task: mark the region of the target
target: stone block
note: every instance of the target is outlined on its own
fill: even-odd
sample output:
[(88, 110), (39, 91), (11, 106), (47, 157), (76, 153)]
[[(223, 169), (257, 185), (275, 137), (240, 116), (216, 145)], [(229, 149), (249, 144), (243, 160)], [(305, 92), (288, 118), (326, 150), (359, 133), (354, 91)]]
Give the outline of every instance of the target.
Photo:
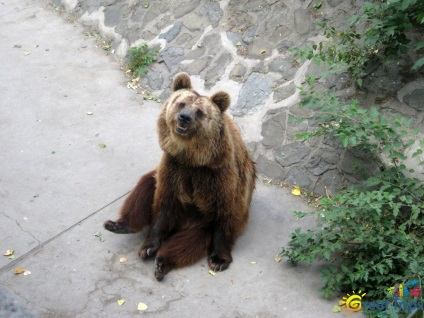
[(195, 60), (191, 63), (187, 65), (182, 66), (181, 68), (186, 72), (191, 75), (197, 75), (201, 73), (208, 65), (211, 57), (205, 56)]
[(328, 4), (332, 7), (336, 7), (338, 5), (343, 1), (341, 0), (327, 0)]
[(301, 8), (294, 10), (294, 22), (295, 30), (301, 35), (305, 35), (309, 33), (309, 32), (313, 30), (313, 26), (311, 17), (308, 12), (307, 10)]
[(200, 0), (172, 0), (171, 3), (171, 8), (175, 19), (176, 18), (177, 19), (187, 14), (192, 11), (199, 6), (200, 2)]
[(296, 87), (293, 83), (289, 83), (291, 84), (283, 86), (277, 88), (274, 90), (273, 101), (276, 103), (289, 97), (296, 93)]
[(220, 4), (219, 2), (210, 0), (206, 0), (204, 4), (201, 8), (199, 12), (202, 16), (207, 16), (210, 22), (214, 23), (220, 20), (221, 18), (223, 13), (221, 9)]
[(153, 90), (159, 90), (162, 88), (164, 81), (163, 69), (161, 69), (165, 67), (159, 65), (161, 64), (154, 64), (148, 72), (146, 77), (148, 82), (149, 87)]
[(262, 125), (262, 131), (261, 133), (263, 137), (262, 144), (267, 148), (271, 148), (281, 146), (284, 140), (286, 128), (286, 124), (287, 116), (285, 112), (280, 112), (266, 119), (266, 120)]
[(236, 64), (230, 73), (230, 78), (238, 82), (241, 82), (243, 79), (246, 73), (247, 69), (244, 65), (240, 64)]
[(274, 72), (278, 73), (283, 74), (285, 78), (289, 78), (293, 77), (296, 71), (297, 70), (293, 68), (292, 63), (291, 61), (286, 59), (279, 56), (270, 61), (268, 65), (268, 69), (270, 72)]
[(344, 178), (342, 174), (338, 170), (334, 169), (326, 172), (320, 177), (315, 186), (313, 190), (313, 192), (317, 193), (317, 194), (325, 196), (334, 194), (341, 190), (344, 185)]
[(261, 107), (272, 92), (272, 80), (264, 74), (258, 73), (252, 73), (247, 79), (240, 91), (238, 100), (236, 105), (234, 105), (232, 109), (232, 113), (237, 116), (242, 116), (255, 111), (261, 108)]
[(104, 22), (105, 26), (112, 27), (116, 26), (122, 19), (125, 11), (126, 11), (128, 7), (126, 4), (123, 4), (119, 5), (109, 6), (104, 9)]
[(194, 60), (200, 58), (205, 52), (205, 48), (200, 48), (196, 47), (196, 48), (188, 52), (185, 57), (186, 60)]
[(184, 17), (183, 22), (186, 28), (193, 32), (202, 30), (204, 27), (204, 20), (202, 17), (195, 13), (190, 13)]
[(231, 60), (231, 54), (227, 53), (223, 53), (213, 64), (211, 68), (209, 69), (208, 70), (206, 75), (205, 86), (210, 88), (211, 87), (217, 83), (220, 79), (222, 75), (223, 75), (228, 64)]
[(256, 165), (258, 172), (270, 178), (275, 179), (283, 180), (284, 175), (284, 171), (281, 166), (269, 160), (264, 156), (263, 155), (259, 155), (258, 159), (256, 161)]
[(377, 172), (378, 172), (379, 168), (377, 164), (370, 158), (370, 159), (361, 158), (350, 150), (348, 152), (347, 150), (343, 159), (339, 164), (339, 169), (343, 172), (354, 175), (357, 179), (365, 179)]
[(177, 69), (179, 64), (184, 58), (184, 49), (180, 47), (168, 47), (161, 51), (159, 57), (158, 62), (164, 62), (167, 67), (171, 72), (176, 69)]
[(294, 167), (290, 169), (285, 177), (284, 182), (291, 185), (296, 185), (302, 188), (309, 189), (310, 187), (313, 183), (313, 181), (307, 173), (300, 167)]
[(181, 32), (182, 26), (182, 22), (178, 21), (171, 27), (173, 28), (170, 29), (165, 33), (159, 35), (159, 38), (164, 38), (168, 43), (175, 39), (179, 34)]
[(268, 43), (261, 38), (257, 38), (251, 44), (248, 49), (248, 56), (252, 58), (259, 59), (264, 59), (270, 56), (271, 56), (272, 51), (273, 47)]
[(305, 168), (314, 175), (317, 176), (321, 175), (329, 170), (334, 169), (340, 158), (340, 156), (335, 149), (325, 148), (321, 148), (315, 153), (305, 165)]
[(294, 164), (306, 159), (309, 155), (311, 151), (309, 147), (302, 143), (298, 142), (294, 142), (283, 146), (277, 147), (273, 149), (274, 156), (276, 160), (282, 167), (286, 167)]
[(424, 82), (422, 81), (417, 85), (413, 85), (415, 86), (408, 90), (402, 99), (405, 104), (419, 111), (423, 111), (424, 109)]

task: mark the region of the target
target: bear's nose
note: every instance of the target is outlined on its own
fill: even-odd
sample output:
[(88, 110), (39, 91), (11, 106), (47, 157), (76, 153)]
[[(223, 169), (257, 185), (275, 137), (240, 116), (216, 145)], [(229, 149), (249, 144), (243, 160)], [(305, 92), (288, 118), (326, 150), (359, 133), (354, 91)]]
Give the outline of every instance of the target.
[(190, 123), (191, 123), (192, 119), (192, 116), (190, 114), (183, 112), (179, 114), (178, 119), (179, 120), (181, 124), (185, 124), (186, 125)]

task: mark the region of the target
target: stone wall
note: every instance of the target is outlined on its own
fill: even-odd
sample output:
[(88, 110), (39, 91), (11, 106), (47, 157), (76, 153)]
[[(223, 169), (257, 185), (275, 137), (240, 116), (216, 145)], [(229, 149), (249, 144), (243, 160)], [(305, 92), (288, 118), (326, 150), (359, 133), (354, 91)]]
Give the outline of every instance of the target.
[[(337, 25), (346, 18), (359, 1), (326, 0), (319, 9), (313, 9), (313, 0), (179, 0), (142, 2), (135, 0), (54, 0), (55, 4), (64, 6), (68, 13), (90, 28), (95, 28), (105, 38), (111, 41), (114, 54), (125, 59), (128, 48), (146, 42), (151, 46), (160, 46), (159, 61), (153, 65), (142, 83), (163, 100), (169, 96), (171, 79), (177, 72), (186, 71), (193, 77), (196, 89), (202, 94), (210, 94), (218, 90), (227, 90), (234, 101), (230, 110), (241, 130), (258, 165), (259, 171), (270, 178), (284, 181), (321, 194), (333, 193), (342, 187), (364, 177), (354, 169), (358, 164), (366, 164), (369, 172), (375, 168), (364, 155), (343, 149), (334, 139), (321, 137), (306, 143), (300, 143), (294, 140), (295, 134), (308, 129), (313, 129), (313, 123), (294, 124), (289, 120), (292, 115), (304, 115), (305, 110), (298, 108), (299, 96), (296, 86), (301, 85), (307, 72), (319, 77), (320, 69), (308, 62), (298, 66), (293, 60), (288, 48), (301, 47), (306, 43), (319, 41), (321, 37), (315, 33), (314, 21), (326, 19)], [(345, 74), (323, 80), (322, 85), (334, 91), (341, 98), (354, 96), (368, 105), (377, 103), (386, 113), (400, 113), (413, 118), (420, 128), (424, 122), (424, 74), (415, 74), (412, 79), (399, 64), (385, 69), (377, 69), (364, 84), (364, 91), (357, 92), (355, 86), (350, 84)]]

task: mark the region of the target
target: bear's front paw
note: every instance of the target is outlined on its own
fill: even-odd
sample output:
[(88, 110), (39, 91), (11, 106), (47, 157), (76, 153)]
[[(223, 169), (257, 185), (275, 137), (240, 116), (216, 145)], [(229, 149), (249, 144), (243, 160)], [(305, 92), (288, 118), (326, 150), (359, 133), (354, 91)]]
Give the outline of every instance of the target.
[(226, 254), (219, 255), (216, 253), (212, 253), (208, 258), (208, 262), (210, 269), (216, 272), (218, 271), (222, 271), (227, 269), (232, 261), (232, 257), (231, 254), (225, 255)]
[(162, 281), (164, 277), (172, 268), (172, 266), (171, 265), (166, 263), (165, 259), (161, 256), (158, 256), (156, 259), (155, 270), (155, 276), (158, 281)]
[(129, 227), (127, 224), (123, 223), (116, 222), (109, 220), (104, 223), (104, 227), (105, 229), (114, 233), (121, 234), (127, 234), (134, 233)]
[(159, 249), (159, 246), (156, 246), (152, 244), (143, 244), (138, 253), (140, 258), (144, 259), (148, 259), (154, 257)]

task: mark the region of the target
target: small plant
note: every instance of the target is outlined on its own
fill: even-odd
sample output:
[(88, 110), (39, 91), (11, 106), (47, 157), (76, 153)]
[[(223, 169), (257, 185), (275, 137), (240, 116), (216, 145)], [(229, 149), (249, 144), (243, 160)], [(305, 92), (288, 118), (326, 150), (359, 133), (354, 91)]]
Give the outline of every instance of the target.
[(418, 30), (424, 28), (424, 0), (389, 0), (387, 1), (373, 1), (365, 2), (359, 14), (352, 17), (350, 24), (339, 30), (324, 22), (318, 24), (328, 40), (292, 52), (299, 57), (301, 61), (308, 59), (326, 65), (332, 70), (347, 70), (360, 87), (362, 83), (362, 79), (370, 72), (370, 66), (373, 61), (377, 65), (383, 62), (392, 61), (411, 51), (417, 51), (413, 58), (412, 69), (417, 70), (424, 66), (424, 57), (422, 53), (424, 46), (424, 40), (418, 40), (408, 37), (408, 32), (414, 28)]
[(131, 71), (140, 76), (145, 76), (148, 71), (148, 66), (157, 60), (156, 56), (159, 50), (158, 49), (152, 50), (149, 49), (147, 44), (144, 43), (137, 47), (133, 47), (129, 48), (129, 60), (128, 67)]
[(323, 4), (322, 1), (318, 1), (313, 4), (313, 9), (317, 10), (321, 8)]

